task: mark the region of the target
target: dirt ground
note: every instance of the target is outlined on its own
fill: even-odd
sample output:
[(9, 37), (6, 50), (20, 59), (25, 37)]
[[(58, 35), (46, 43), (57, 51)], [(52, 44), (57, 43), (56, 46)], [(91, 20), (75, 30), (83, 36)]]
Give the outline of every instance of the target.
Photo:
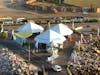
[(13, 18), (24, 17), (28, 18), (32, 18), (41, 17), (36, 13), (31, 12), (24, 10), (26, 9), (22, 7), (18, 4), (11, 4), (10, 0), (0, 0), (0, 10), (1, 8), (0, 13), (0, 17), (8, 17), (8, 16)]
[(89, 17), (100, 17), (100, 14), (94, 13), (85, 14), (79, 13), (73, 13), (67, 12), (63, 13), (62, 11), (62, 13), (60, 12), (53, 14), (42, 14), (34, 12), (33, 11), (26, 8), (18, 4), (11, 4), (11, 1), (9, 0), (0, 0), (0, 10), (1, 8), (0, 13), (0, 17), (5, 17), (9, 16), (13, 18), (23, 17), (30, 18), (41, 18), (55, 16), (64, 16), (62, 17), (69, 16), (80, 16), (78, 15)]

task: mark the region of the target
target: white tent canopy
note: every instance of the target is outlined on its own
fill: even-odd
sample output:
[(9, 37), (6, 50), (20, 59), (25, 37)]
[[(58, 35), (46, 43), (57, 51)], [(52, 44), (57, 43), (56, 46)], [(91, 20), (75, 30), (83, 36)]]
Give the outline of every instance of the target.
[(42, 26), (38, 25), (33, 22), (27, 22), (27, 23), (21, 26), (16, 30), (20, 32), (22, 31), (26, 31), (34, 33), (42, 32), (44, 29)]
[(61, 24), (57, 24), (51, 27), (50, 29), (51, 29), (56, 32), (64, 36), (69, 35), (71, 35), (73, 32), (69, 27), (64, 24), (60, 23)]
[(61, 35), (58, 33), (57, 33), (54, 31), (50, 29), (46, 31), (39, 35), (34, 38), (34, 40), (40, 43), (42, 43), (49, 44), (50, 42), (59, 43), (61, 44), (62, 43), (67, 39)]

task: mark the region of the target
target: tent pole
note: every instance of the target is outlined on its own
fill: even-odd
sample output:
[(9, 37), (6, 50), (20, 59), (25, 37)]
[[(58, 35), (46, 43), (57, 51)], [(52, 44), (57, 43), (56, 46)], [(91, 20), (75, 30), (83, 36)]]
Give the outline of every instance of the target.
[(29, 46), (28, 57), (28, 62), (29, 60), (28, 67), (28, 75), (30, 75), (30, 67), (29, 69), (30, 63), (30, 40), (29, 42)]
[(50, 28), (50, 22), (48, 22), (49, 30)]
[(75, 24), (73, 19), (72, 24), (72, 28), (74, 31), (75, 28)]
[(29, 63), (30, 61), (30, 40), (29, 42)]
[(99, 36), (100, 32), (100, 31), (99, 27), (97, 31), (97, 36)]

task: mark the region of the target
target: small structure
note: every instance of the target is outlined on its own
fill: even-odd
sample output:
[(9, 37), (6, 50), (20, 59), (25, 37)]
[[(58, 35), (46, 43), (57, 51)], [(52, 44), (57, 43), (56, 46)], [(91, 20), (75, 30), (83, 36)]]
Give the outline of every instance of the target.
[(61, 35), (50, 29), (48, 30), (37, 36), (36, 36), (34, 40), (39, 42), (42, 43), (48, 44), (53, 41), (53, 43), (62, 43), (67, 39), (65, 38)]
[(97, 11), (95, 12), (100, 13), (100, 8), (97, 8)]
[(76, 31), (79, 31), (83, 29), (83, 27), (81, 26), (77, 27), (76, 26), (74, 30)]
[(83, 14), (88, 14), (88, 12), (89, 8), (87, 7), (83, 7), (82, 10)]
[(26, 4), (26, 0), (17, 0), (15, 1), (21, 5)]
[(73, 32), (67, 25), (60, 23), (61, 24), (57, 24), (50, 28), (52, 30), (64, 36), (67, 36), (72, 34)]
[(16, 30), (20, 32), (23, 31), (27, 31), (33, 33), (38, 33), (43, 31), (45, 29), (41, 26), (36, 24), (37, 23), (31, 22), (30, 21), (25, 24), (21, 26)]
[(18, 44), (23, 45), (25, 42), (26, 44), (27, 38), (28, 38), (33, 34), (31, 32), (23, 31), (21, 32), (14, 33), (13, 38), (13, 40), (17, 42)]
[(50, 29), (48, 30), (47, 30), (41, 34), (35, 37), (34, 40), (39, 43), (45, 44), (46, 47), (44, 48), (48, 50), (48, 47), (49, 49), (52, 41), (54, 44), (54, 46), (56, 45), (55, 44), (59, 46), (57, 46), (55, 47), (59, 47), (60, 46), (57, 44), (63, 45), (63, 42), (67, 39), (58, 33)]
[(38, 0), (26, 0), (26, 4), (30, 4), (37, 1)]

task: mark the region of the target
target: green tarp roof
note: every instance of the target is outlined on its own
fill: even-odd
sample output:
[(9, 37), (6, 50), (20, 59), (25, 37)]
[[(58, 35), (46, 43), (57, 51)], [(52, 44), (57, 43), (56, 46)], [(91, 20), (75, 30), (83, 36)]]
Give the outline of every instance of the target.
[(15, 37), (16, 36), (20, 38), (25, 39), (31, 36), (33, 34), (31, 32), (23, 31), (21, 32), (15, 33)]

